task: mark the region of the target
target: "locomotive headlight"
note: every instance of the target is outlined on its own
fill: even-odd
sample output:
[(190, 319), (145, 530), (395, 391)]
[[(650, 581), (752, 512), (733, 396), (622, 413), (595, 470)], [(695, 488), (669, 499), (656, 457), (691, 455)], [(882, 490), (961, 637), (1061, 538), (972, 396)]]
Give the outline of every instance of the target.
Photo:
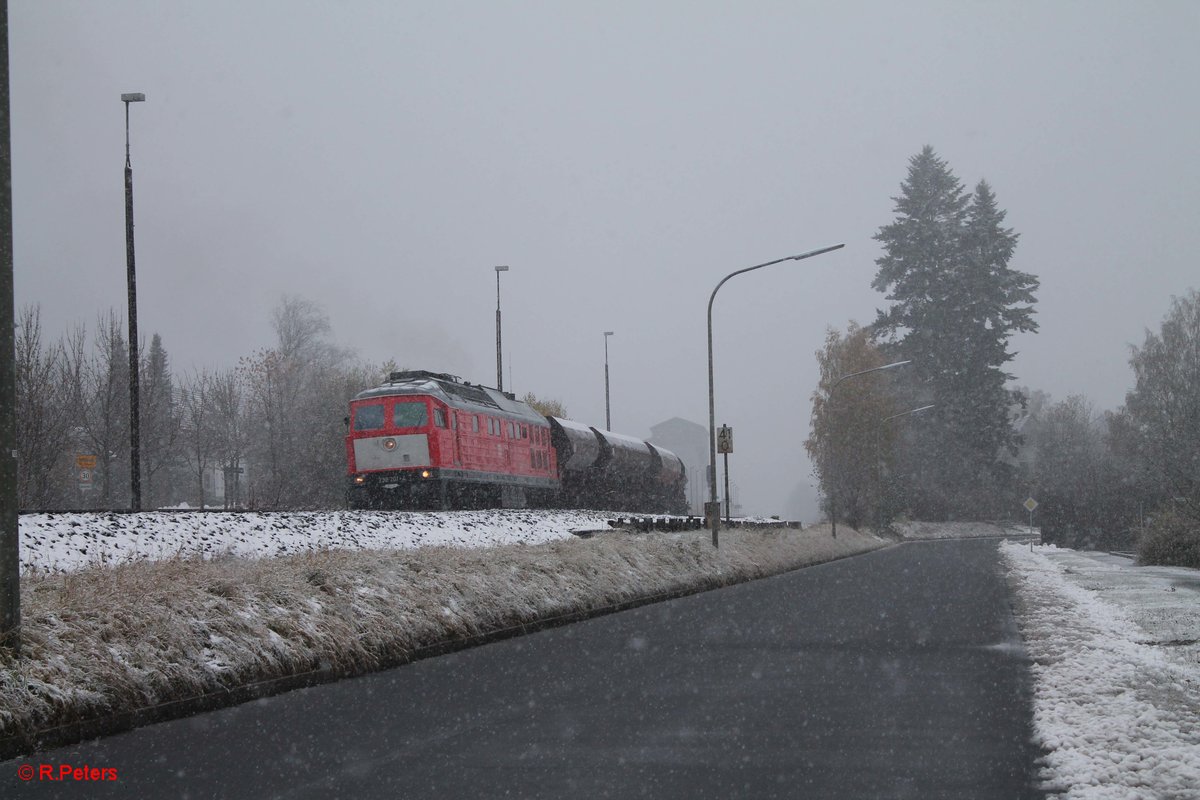
[(361, 485), (365, 484), (365, 475), (357, 475), (353, 478), (356, 485)]
[(431, 474), (429, 470), (422, 470), (421, 475), (422, 478), (429, 478)]
[(395, 439), (391, 438), (383, 439), (382, 445), (385, 450), (390, 451), (394, 450), (396, 447), (396, 443)]

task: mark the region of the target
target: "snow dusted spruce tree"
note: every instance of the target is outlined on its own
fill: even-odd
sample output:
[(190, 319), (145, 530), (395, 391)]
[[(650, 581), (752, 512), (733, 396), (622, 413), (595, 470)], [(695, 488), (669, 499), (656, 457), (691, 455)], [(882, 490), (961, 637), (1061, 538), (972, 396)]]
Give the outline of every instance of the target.
[(1038, 329), (1032, 315), (1037, 278), (1008, 267), (1019, 235), (1002, 225), (1005, 217), (987, 183), (981, 180), (973, 194), (967, 194), (947, 164), (928, 146), (910, 160), (908, 175), (895, 202), (896, 220), (880, 229), (875, 238), (885, 247), (872, 286), (893, 302), (888, 309), (879, 311), (873, 330), (889, 358), (913, 360), (905, 372), (909, 387), (901, 402), (916, 405), (936, 404), (931, 411), (904, 419), (896, 477), (913, 514), (929, 520), (986, 516), (1001, 512), (1013, 499), (1015, 472), (1001, 456), (1014, 451), (1018, 440), (1010, 419), (1010, 408), (1022, 398), (1004, 386), (1011, 377), (1002, 366), (1013, 358), (1007, 342), (1014, 333)]
[(143, 508), (157, 508), (173, 503), (173, 473), (178, 471), (182, 463), (178, 447), (181, 423), (167, 352), (158, 333), (153, 333), (148, 354), (142, 357), (140, 385), (139, 415)]

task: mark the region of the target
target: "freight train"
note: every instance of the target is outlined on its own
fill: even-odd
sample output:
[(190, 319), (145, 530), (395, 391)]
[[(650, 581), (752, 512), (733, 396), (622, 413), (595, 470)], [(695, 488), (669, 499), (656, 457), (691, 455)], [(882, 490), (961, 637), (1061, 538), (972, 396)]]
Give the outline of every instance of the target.
[(359, 393), (352, 399), (347, 423), (348, 505), (356, 509), (412, 509), (562, 507), (665, 513), (686, 513), (686, 468), (676, 454), (643, 440), (543, 414), (510, 393), (471, 383), (451, 375), (420, 370), (391, 373), (386, 384)]

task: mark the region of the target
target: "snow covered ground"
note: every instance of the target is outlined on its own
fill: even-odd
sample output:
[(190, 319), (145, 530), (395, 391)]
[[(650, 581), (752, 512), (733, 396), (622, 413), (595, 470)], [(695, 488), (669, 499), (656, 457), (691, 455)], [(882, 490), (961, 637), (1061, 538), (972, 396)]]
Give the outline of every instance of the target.
[(1034, 664), (1035, 688), (1035, 735), (1047, 752), (1043, 774), (1046, 788), (1069, 798), (1171, 799), (1200, 798), (1200, 572), (1186, 568), (1138, 567), (1129, 559), (1108, 555), (1006, 543), (1001, 547), (1015, 592), (1017, 618)]
[(20, 523), (22, 571), (60, 572), (143, 559), (226, 555), (268, 557), (331, 549), (408, 549), (425, 546), (490, 547), (507, 544), (535, 544), (572, 537), (572, 531), (602, 530), (618, 515), (591, 511), (486, 510), (446, 512), (340, 512), (210, 513), (150, 512), (134, 514), (67, 513), (21, 515)]
[[(896, 521), (890, 526), (891, 532), (906, 541), (914, 540), (981, 538), (988, 538), (1000, 536), (1026, 536), (1032, 530), (1026, 526), (1008, 522), (973, 522), (969, 521), (949, 522)], [(1037, 529), (1033, 528), (1032, 533), (1037, 533)]]
[(586, 512), (507, 511), (401, 513), (29, 515), (22, 517), (22, 659), (13, 662), (0, 653), (0, 758), (70, 741), (70, 737), (116, 731), (135, 718), (145, 722), (180, 713), (198, 700), (219, 702), (261, 682), (314, 682), (362, 673), (541, 624), (760, 577), (885, 546), (884, 540), (845, 528), (834, 539), (829, 528), (724, 530), (719, 550), (712, 547), (708, 531), (635, 534), (621, 531), (580, 539), (571, 530), (607, 530), (609, 514)]
[[(312, 673), (353, 674), (406, 660), (437, 643), (651, 596), (735, 582), (882, 546), (883, 541), (847, 530), (833, 540), (826, 525), (799, 531), (725, 531), (720, 551), (712, 550), (707, 532), (635, 535), (618, 533), (579, 540), (571, 531), (607, 529), (611, 515), (597, 512), (510, 511), (375, 513), (22, 515), (24, 659), (0, 670), (0, 744), (9, 738), (8, 754), (37, 746), (38, 731), (78, 720), (95, 719), (284, 676)], [(1035, 734), (1046, 751), (1044, 783), (1067, 798), (1200, 798), (1200, 571), (1134, 565), (1126, 558), (1004, 543), (1019, 623), (1035, 665)], [(900, 532), (905, 539), (1002, 535), (1004, 527), (984, 524), (913, 525)]]

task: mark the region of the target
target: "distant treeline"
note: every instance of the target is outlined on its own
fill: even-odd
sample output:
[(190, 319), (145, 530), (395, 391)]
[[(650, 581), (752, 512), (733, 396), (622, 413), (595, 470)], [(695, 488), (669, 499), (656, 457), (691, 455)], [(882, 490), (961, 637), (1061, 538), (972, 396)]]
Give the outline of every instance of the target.
[[(317, 305), (300, 298), (285, 296), (273, 313), (275, 346), (255, 351), (230, 368), (173, 376), (166, 347), (157, 333), (147, 347), (140, 347), (139, 402), (142, 509), (182, 505), (271, 509), (337, 508), (344, 504), (345, 457), (343, 420), (351, 396), (382, 381), (395, 364), (370, 366), (329, 342), (329, 319)], [(93, 331), (80, 324), (55, 343), (44, 340), (37, 306), (22, 309), (17, 329), (18, 498), (21, 509), (124, 509), (130, 507), (130, 465), (129, 359), (123, 324), (113, 311), (99, 318)]]

